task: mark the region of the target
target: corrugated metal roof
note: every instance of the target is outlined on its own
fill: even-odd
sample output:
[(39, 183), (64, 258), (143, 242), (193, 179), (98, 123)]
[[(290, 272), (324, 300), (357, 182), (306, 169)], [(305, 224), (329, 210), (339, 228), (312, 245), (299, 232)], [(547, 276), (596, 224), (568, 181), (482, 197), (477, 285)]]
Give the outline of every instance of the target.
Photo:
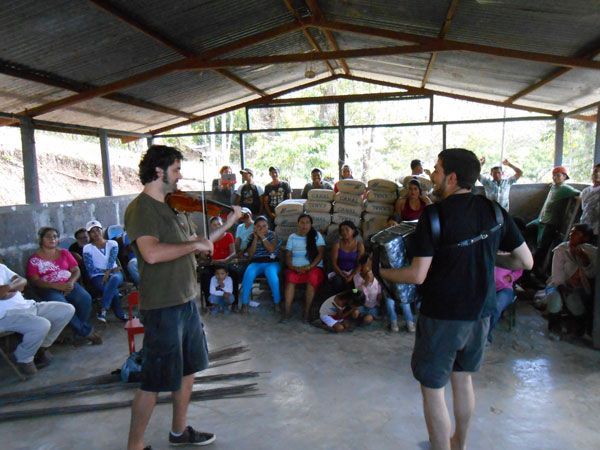
[[(17, 78), (1, 68), (16, 64), (81, 83), (99, 86), (125, 79), (182, 59), (182, 54), (90, 2), (71, 0), (3, 0), (0, 18), (0, 60), (10, 63), (0, 67), (0, 112), (18, 113), (75, 94), (67, 90)], [(550, 0), (542, 2), (530, 0), (460, 0), (446, 38), (462, 42), (566, 56), (571, 56), (585, 48), (600, 47), (600, 0)], [(98, 98), (40, 115), (41, 119), (115, 129), (145, 131), (187, 120), (161, 111), (161, 106), (201, 115), (258, 97), (254, 91), (213, 71), (185, 71), (169, 73), (116, 91), (159, 105), (154, 110)], [(183, 50), (197, 54), (245, 39), (274, 28), (293, 24), (296, 19), (282, 0), (259, 0), (248, 2), (233, 0), (180, 0), (173, 2), (158, 0), (110, 0), (112, 4), (148, 28), (161, 34)], [(427, 83), (428, 88), (502, 101), (543, 78), (558, 67), (550, 64), (469, 52), (446, 51), (438, 53)], [(318, 4), (324, 18), (328, 20), (437, 38), (452, 0), (319, 0)], [(578, 68), (569, 71), (542, 87), (517, 100), (515, 104), (569, 111), (600, 100), (600, 70)], [(420, 87), (428, 64), (430, 52), (399, 55), (346, 58), (350, 73)], [(255, 65), (227, 68), (229, 72), (262, 90), (270, 93), (309, 81), (303, 76), (308, 65), (320, 76), (329, 76), (329, 70), (323, 62)], [(311, 52), (312, 47), (302, 32), (297, 30), (216, 56), (220, 58), (247, 57)], [(341, 50), (404, 45), (411, 42), (336, 30), (333, 35)], [(324, 33), (309, 26), (309, 31), (324, 51), (333, 50)], [(312, 14), (304, 0), (292, 0), (297, 15), (308, 20)], [(337, 74), (343, 73), (339, 60), (330, 60)]]

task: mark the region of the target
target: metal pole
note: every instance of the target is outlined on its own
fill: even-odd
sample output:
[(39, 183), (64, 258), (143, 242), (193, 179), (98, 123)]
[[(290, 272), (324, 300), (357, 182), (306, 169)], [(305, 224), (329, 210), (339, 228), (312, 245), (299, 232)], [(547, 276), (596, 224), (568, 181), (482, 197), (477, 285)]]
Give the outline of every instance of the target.
[[(596, 164), (600, 163), (600, 107), (599, 105), (597, 109), (596, 122), (596, 128), (595, 143), (594, 160), (594, 164)], [(596, 277), (599, 278), (600, 280), (600, 277)]]
[(433, 122), (434, 112), (434, 96), (432, 95), (428, 98), (430, 98), (430, 102), (429, 117), (429, 122), (431, 123)]
[(102, 168), (104, 191), (105, 196), (113, 196), (111, 174), (110, 161), (109, 150), (108, 135), (106, 131), (101, 129), (99, 132), (99, 136), (101, 152)]
[(341, 173), (342, 167), (345, 163), (346, 156), (345, 149), (345, 103), (339, 101), (338, 106), (338, 139), (339, 143), (338, 156), (338, 176), (341, 180)]
[(554, 165), (558, 166), (562, 165), (563, 157), (564, 132), (564, 117), (556, 117), (555, 138), (555, 144)]
[(154, 137), (150, 137), (146, 138), (147, 147), (149, 148), (149, 147), (153, 145), (153, 141)]
[(26, 203), (33, 204), (40, 203), (39, 180), (37, 166), (37, 160), (34, 131), (35, 131), (32, 119), (28, 117), (21, 117), (20, 122), (23, 161), (25, 196)]
[(245, 150), (244, 133), (240, 133), (239, 135), (240, 143), (240, 163), (241, 169), (245, 169)]

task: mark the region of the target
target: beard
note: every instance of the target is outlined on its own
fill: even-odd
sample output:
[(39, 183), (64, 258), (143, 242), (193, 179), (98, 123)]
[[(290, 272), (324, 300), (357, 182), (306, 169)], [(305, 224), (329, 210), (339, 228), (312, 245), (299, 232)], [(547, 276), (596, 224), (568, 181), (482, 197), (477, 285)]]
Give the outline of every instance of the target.
[(445, 176), (440, 185), (434, 184), (433, 194), (439, 198), (443, 198), (447, 187), (446, 177)]
[(171, 182), (166, 171), (164, 171), (162, 177), (163, 187), (164, 194), (171, 193), (177, 190), (177, 182)]

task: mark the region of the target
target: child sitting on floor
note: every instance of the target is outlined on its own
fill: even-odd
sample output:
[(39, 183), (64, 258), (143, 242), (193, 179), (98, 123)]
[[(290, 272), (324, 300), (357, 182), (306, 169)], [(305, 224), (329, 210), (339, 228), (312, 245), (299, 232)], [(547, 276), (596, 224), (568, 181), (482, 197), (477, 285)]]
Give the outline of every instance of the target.
[(360, 303), (360, 294), (355, 290), (349, 289), (328, 298), (321, 306), (319, 312), (320, 320), (324, 323), (328, 330), (335, 332), (343, 332), (352, 329), (352, 319), (358, 318), (359, 314), (359, 310), (354, 305)]
[(228, 274), (227, 268), (222, 265), (215, 266), (214, 274), (210, 281), (208, 302), (215, 306), (213, 310), (215, 312), (229, 312), (229, 306), (234, 302), (233, 289), (233, 283), (232, 279)]
[(381, 287), (378, 281), (374, 276), (372, 269), (372, 261), (369, 254), (363, 254), (359, 260), (359, 269), (353, 279), (354, 284), (357, 290), (363, 294), (364, 298), (364, 303), (359, 309), (359, 317), (365, 325), (369, 324), (380, 315), (380, 305), (382, 296)]

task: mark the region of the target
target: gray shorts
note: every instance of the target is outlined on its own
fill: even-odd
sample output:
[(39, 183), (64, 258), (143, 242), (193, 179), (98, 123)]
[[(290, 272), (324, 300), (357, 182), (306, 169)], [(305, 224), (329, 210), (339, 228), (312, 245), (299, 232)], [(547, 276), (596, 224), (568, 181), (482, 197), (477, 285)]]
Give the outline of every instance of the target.
[(488, 317), (473, 321), (445, 320), (433, 319), (420, 314), (417, 322), (415, 342), (411, 364), (414, 377), (425, 387), (435, 389), (444, 387), (448, 382), (452, 372), (476, 372), (481, 365), (490, 323), (490, 318)]
[(158, 309), (141, 311), (141, 320), (144, 326), (144, 340), (142, 354), (141, 390), (152, 392), (172, 392), (177, 391), (181, 388), (182, 377), (198, 372), (207, 368), (209, 363), (207, 345), (202, 323), (194, 300), (181, 305)]

